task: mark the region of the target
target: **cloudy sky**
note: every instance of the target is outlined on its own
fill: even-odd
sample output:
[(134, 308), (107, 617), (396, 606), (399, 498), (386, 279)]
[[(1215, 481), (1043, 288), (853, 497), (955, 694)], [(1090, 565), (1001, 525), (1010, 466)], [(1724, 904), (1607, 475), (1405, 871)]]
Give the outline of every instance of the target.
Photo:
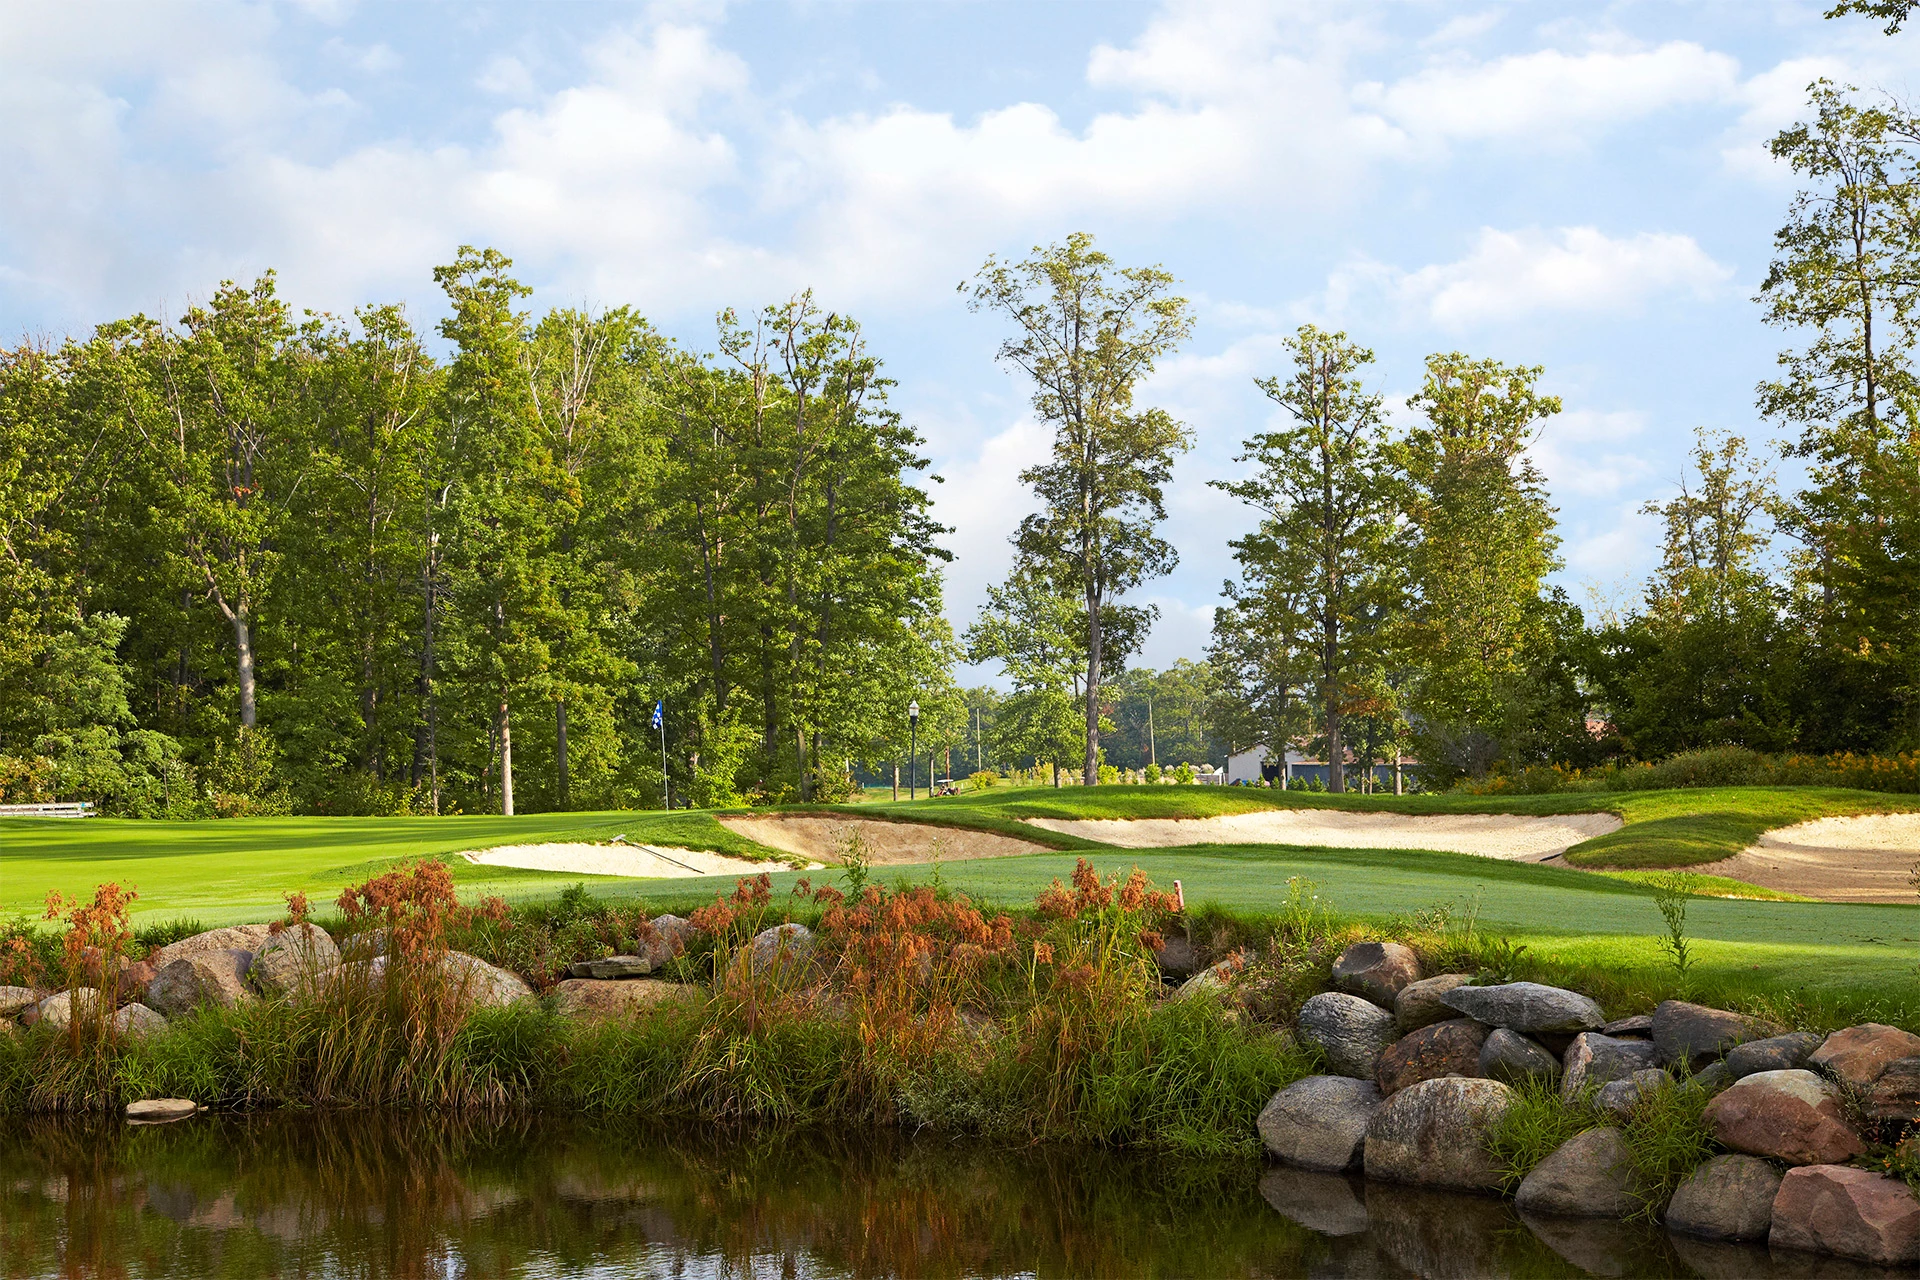
[(295, 305), (343, 311), (370, 301), (404, 300), (423, 324), (441, 314), (429, 271), (463, 242), (501, 247), (544, 305), (633, 303), (670, 334), (707, 350), (717, 308), (771, 303), (804, 286), (864, 321), (937, 465), (939, 515), (953, 527), (948, 610), (960, 626), (1007, 564), (1006, 536), (1028, 505), (1015, 474), (1046, 450), (1021, 386), (993, 363), (997, 321), (965, 311), (955, 286), (983, 260), (1087, 229), (1120, 261), (1163, 263), (1197, 305), (1196, 336), (1149, 389), (1197, 433), (1169, 497), (1181, 568), (1145, 593), (1164, 610), (1144, 660), (1197, 656), (1245, 512), (1206, 486), (1273, 412), (1252, 381), (1279, 368), (1281, 339), (1303, 320), (1343, 327), (1377, 351), (1376, 387), (1392, 397), (1414, 390), (1424, 354), (1445, 349), (1540, 365), (1567, 407), (1536, 446), (1561, 512), (1568, 590), (1617, 597), (1651, 565), (1656, 531), (1638, 505), (1671, 492), (1696, 426), (1769, 436), (1751, 406), (1779, 343), (1751, 301), (1793, 185), (1763, 144), (1799, 113), (1818, 75), (1906, 95), (1920, 70), (1920, 32), (1887, 38), (1868, 20), (1822, 21), (1823, 0), (1652, 0), (1646, 3), (1373, 2), (933, 3), (772, 0), (757, 4), (208, 4), (9, 4), (0, 16), (0, 337), (57, 336), (136, 309), (172, 315), (224, 279), (275, 268)]

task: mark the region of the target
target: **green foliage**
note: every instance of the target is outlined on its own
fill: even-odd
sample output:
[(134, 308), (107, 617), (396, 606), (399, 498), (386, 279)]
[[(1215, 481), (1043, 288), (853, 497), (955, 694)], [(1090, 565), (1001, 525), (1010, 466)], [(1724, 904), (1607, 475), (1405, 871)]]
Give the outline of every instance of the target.
[(1558, 1082), (1529, 1077), (1512, 1086), (1516, 1096), (1511, 1107), (1504, 1113), (1489, 1137), (1489, 1149), (1500, 1168), (1501, 1188), (1511, 1194), (1538, 1163), (1577, 1134), (1600, 1125), (1587, 1097), (1570, 1103), (1562, 1098)]
[(1655, 903), (1664, 923), (1666, 935), (1659, 943), (1671, 962), (1683, 993), (1687, 988), (1695, 960), (1687, 931), (1687, 903), (1695, 889), (1686, 873), (1668, 872), (1654, 879)]
[(1656, 1222), (1678, 1185), (1715, 1152), (1715, 1144), (1710, 1126), (1704, 1121), (1703, 1113), (1711, 1095), (1693, 1080), (1668, 1078), (1652, 1090), (1643, 1092), (1623, 1128), (1623, 1137), (1634, 1172), (1634, 1193), (1642, 1200), (1638, 1216), (1651, 1223)]

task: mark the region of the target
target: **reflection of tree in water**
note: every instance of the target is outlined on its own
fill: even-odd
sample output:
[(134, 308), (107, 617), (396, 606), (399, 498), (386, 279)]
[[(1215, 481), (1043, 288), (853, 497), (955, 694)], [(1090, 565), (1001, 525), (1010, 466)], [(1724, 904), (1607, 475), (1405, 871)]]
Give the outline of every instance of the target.
[[(1277, 1275), (1424, 1272), (1444, 1255), (1497, 1270), (1550, 1257), (1501, 1203), (1430, 1194), (1365, 1188), (1368, 1234), (1330, 1239), (1305, 1229), (1260, 1197), (1258, 1166), (1086, 1149), (1000, 1149), (808, 1130), (740, 1136), (659, 1131), (621, 1120), (496, 1116), (482, 1118), (386, 1113), (201, 1118), (142, 1130), (96, 1120), (38, 1120), (0, 1126), (0, 1272), (97, 1276), (478, 1275), (643, 1263), (646, 1270), (692, 1268), (749, 1277), (804, 1272), (854, 1275)], [(1633, 1254), (1628, 1274), (1674, 1262), (1652, 1244)]]

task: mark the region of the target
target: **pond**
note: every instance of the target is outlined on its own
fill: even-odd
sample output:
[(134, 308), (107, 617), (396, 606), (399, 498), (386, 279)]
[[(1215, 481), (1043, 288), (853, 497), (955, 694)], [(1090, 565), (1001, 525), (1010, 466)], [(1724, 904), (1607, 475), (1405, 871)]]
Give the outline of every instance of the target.
[(1007, 1150), (941, 1140), (794, 1132), (744, 1137), (654, 1130), (623, 1122), (530, 1116), (482, 1119), (394, 1113), (203, 1115), (172, 1125), (133, 1127), (114, 1120), (0, 1119), (0, 1275), (172, 1277), (347, 1276), (1096, 1276), (1841, 1276), (1870, 1273), (1831, 1259), (1770, 1258), (1765, 1249), (1691, 1242), (1622, 1222), (1522, 1221), (1509, 1204), (1274, 1168), (1066, 1148)]

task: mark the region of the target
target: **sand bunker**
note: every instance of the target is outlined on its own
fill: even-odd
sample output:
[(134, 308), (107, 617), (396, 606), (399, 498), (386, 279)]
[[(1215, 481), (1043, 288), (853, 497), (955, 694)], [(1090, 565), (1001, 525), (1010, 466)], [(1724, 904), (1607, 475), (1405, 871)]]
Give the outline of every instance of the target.
[(1162, 847), (1201, 844), (1279, 844), (1339, 848), (1402, 848), (1461, 852), (1506, 860), (1539, 861), (1559, 855), (1572, 845), (1620, 829), (1622, 819), (1606, 813), (1559, 815), (1545, 817), (1487, 814), (1414, 815), (1321, 809), (1288, 809), (1190, 819), (1069, 820), (1033, 818), (1025, 821), (1047, 829), (1123, 847)]
[(1831, 901), (1912, 903), (1916, 890), (1909, 880), (1920, 857), (1920, 814), (1904, 813), (1822, 818), (1770, 831), (1736, 857), (1689, 869), (1734, 878), (1769, 888)]
[(785, 869), (777, 865), (684, 848), (626, 844), (546, 843), (465, 852), (459, 855), (476, 864), (555, 872), (643, 878), (671, 878), (725, 874), (757, 874), (763, 871)]
[(1004, 835), (961, 828), (845, 817), (838, 815), (759, 814), (753, 815), (717, 815), (716, 820), (735, 832), (765, 846), (810, 859), (838, 863), (849, 832), (858, 834), (873, 864), (882, 865), (926, 863), (934, 860), (953, 861), (1055, 852), (1045, 846)]

